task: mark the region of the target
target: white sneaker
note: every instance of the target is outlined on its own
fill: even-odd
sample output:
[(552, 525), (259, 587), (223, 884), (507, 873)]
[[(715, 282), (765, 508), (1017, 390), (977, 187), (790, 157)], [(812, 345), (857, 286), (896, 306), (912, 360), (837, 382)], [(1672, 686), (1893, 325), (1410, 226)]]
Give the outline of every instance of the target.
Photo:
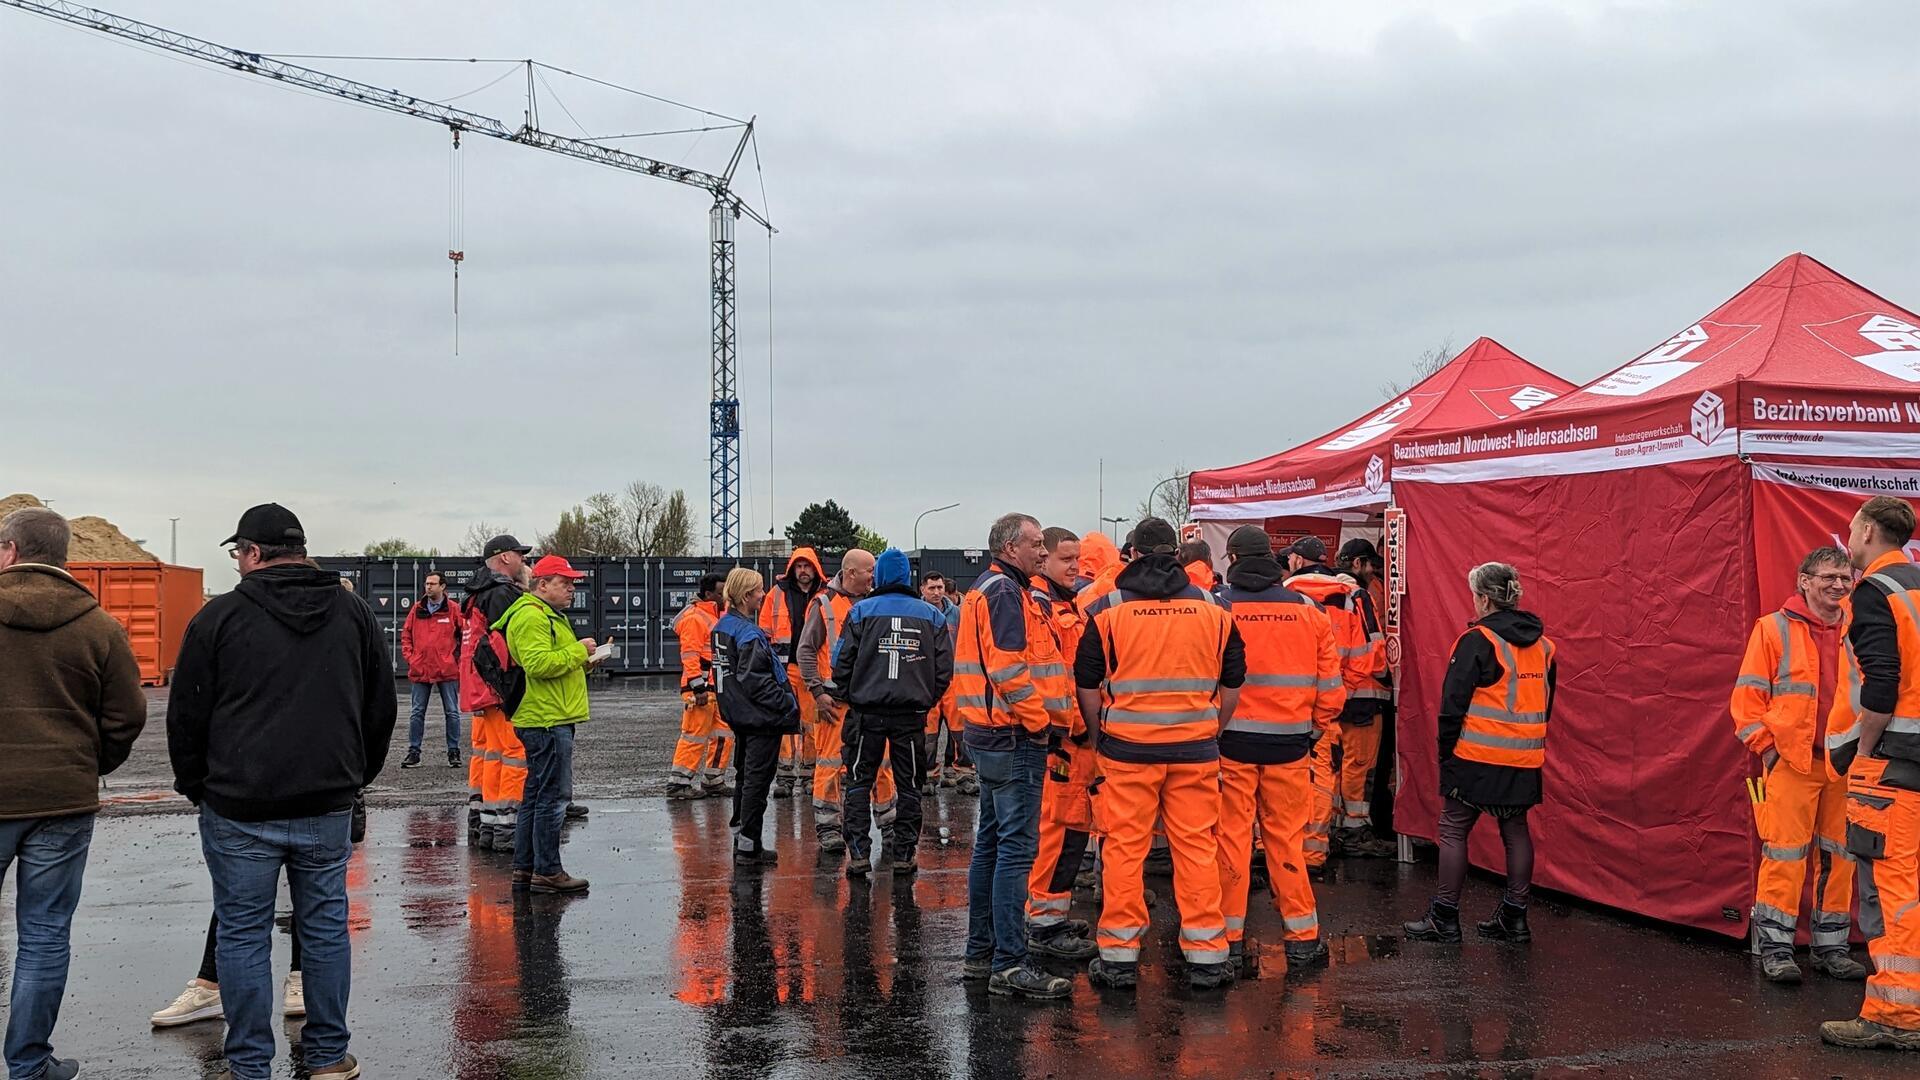
[(195, 982), (190, 982), (185, 990), (166, 1008), (152, 1015), (150, 1021), (153, 1027), (166, 1027), (177, 1026), (205, 1020), (223, 1018), (224, 1012), (220, 994), (217, 989), (208, 989)]
[(290, 1018), (304, 1017), (307, 1012), (304, 997), (303, 973), (298, 971), (290, 972), (285, 988), (283, 1016)]

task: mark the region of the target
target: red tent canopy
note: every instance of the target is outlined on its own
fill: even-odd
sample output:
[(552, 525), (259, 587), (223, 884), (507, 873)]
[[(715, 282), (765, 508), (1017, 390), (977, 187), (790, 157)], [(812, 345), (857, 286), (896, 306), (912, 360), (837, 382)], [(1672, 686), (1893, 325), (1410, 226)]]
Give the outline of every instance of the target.
[[(1464, 579), (1469, 567), (1490, 559), (1513, 563), (1522, 574), (1525, 606), (1541, 615), (1558, 646), (1559, 684), (1544, 776), (1546, 802), (1534, 816), (1539, 884), (1669, 921), (1737, 934), (1745, 932), (1756, 860), (1751, 808), (1742, 779), (1757, 767), (1733, 734), (1728, 698), (1753, 621), (1786, 598), (1803, 553), (1833, 541), (1864, 494), (1920, 492), (1920, 319), (1803, 255), (1793, 255), (1706, 316), (1647, 353), (1520, 419), (1395, 439), (1394, 494), (1406, 517), (1401, 637), (1398, 828), (1431, 838), (1439, 805), (1434, 720), (1446, 662), (1472, 607)], [(1479, 834), (1471, 850), (1482, 865), (1499, 866), (1498, 844)]]
[(1234, 467), (1196, 471), (1188, 484), (1193, 517), (1203, 520), (1244, 520), (1293, 515), (1318, 515), (1340, 510), (1379, 508), (1390, 500), (1387, 441), (1429, 431), (1506, 420), (1551, 401), (1574, 386), (1526, 361), (1490, 338), (1481, 337), (1427, 379), (1372, 413), (1285, 452)]

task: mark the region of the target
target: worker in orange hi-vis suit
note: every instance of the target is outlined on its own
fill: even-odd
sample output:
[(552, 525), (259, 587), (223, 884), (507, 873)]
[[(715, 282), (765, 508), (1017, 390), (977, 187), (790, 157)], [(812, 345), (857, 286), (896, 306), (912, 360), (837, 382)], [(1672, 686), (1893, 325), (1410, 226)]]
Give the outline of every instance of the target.
[[(843, 750), (845, 707), (826, 692), (832, 680), (832, 652), (854, 602), (871, 591), (876, 563), (874, 554), (855, 548), (844, 555), (840, 571), (810, 603), (795, 652), (815, 708), (814, 741), (816, 756), (812, 797), (819, 852), (833, 855), (846, 849), (841, 809), (845, 774)], [(894, 780), (889, 763), (882, 763), (872, 797), (872, 818), (884, 828), (894, 819)]]
[(1821, 1024), (1822, 1041), (1844, 1047), (1920, 1050), (1920, 571), (1905, 553), (1917, 527), (1914, 509), (1904, 500), (1881, 495), (1865, 502), (1851, 523), (1848, 547), (1851, 562), (1864, 576), (1853, 592), (1841, 672), (1848, 694), (1837, 696), (1825, 743), (1831, 775), (1848, 777), (1847, 848), (1856, 860), (1859, 923), (1873, 963), (1858, 1018)]
[(1091, 605), (1073, 668), (1080, 711), (1096, 742), (1102, 785), (1093, 800), (1096, 823), (1103, 835), (1103, 905), (1095, 937), (1101, 954), (1088, 967), (1091, 980), (1116, 989), (1136, 986), (1139, 955), (1149, 921), (1142, 876), (1156, 812), (1164, 822), (1174, 868), (1173, 885), (1180, 912), (1180, 941), (1190, 984), (1201, 989), (1222, 986), (1235, 978), (1221, 905), (1217, 831), (1220, 825), (1219, 731), (1234, 713), (1246, 671), (1245, 650), (1231, 614), (1212, 596), (1192, 585), (1174, 556), (1177, 538), (1171, 524), (1147, 517), (1134, 530), (1135, 560), (1116, 578), (1114, 590)]
[(483, 548), (485, 563), (469, 577), (463, 608), (467, 621), (462, 633), (460, 648), (461, 701), (472, 710), (469, 773), (470, 802), (469, 839), (473, 847), (512, 851), (518, 811), (526, 780), (526, 753), (496, 692), (480, 676), (474, 661), (474, 650), (481, 640), (490, 641), (496, 659), (510, 660), (503, 635), (489, 628), (526, 589), (529, 571), (525, 557), (531, 548), (504, 534), (490, 539)]
[[(963, 794), (978, 794), (978, 784), (971, 762), (966, 756), (961, 737), (962, 723), (954, 704), (956, 693), (951, 684), (939, 705), (928, 714), (925, 731), (928, 768), (922, 794), (933, 795), (939, 787), (961, 787)], [(938, 571), (928, 571), (921, 576), (920, 598), (940, 610), (946, 621), (950, 636), (949, 645), (957, 647), (960, 606), (953, 598), (955, 583)]]
[[(1049, 734), (1048, 768), (1042, 791), (1036, 856), (1030, 873), (1027, 909), (1028, 951), (1065, 960), (1090, 960), (1098, 951), (1086, 921), (1069, 918), (1074, 885), (1093, 832), (1090, 788), (1095, 780), (1095, 754), (1075, 704), (1070, 675), (1063, 669), (1057, 677), (1036, 678), (1050, 715), (1068, 719), (1068, 727), (1055, 727)], [(1031, 584), (1035, 605), (1045, 611), (1062, 659), (1077, 653), (1083, 625), (1072, 584), (1080, 564), (1080, 539), (1066, 528), (1050, 527), (1042, 532), (1046, 554)]]
[[(672, 625), (679, 642), (682, 677), (680, 686), (683, 703), (681, 733), (672, 761), (668, 798), (684, 800), (730, 791), (730, 732), (720, 719), (712, 681), (713, 656), (711, 634), (721, 615), (720, 598), (724, 574), (708, 572), (699, 579), (697, 599), (677, 615)], [(716, 758), (724, 764), (715, 766)]]
[(826, 577), (820, 558), (811, 547), (796, 548), (784, 571), (768, 590), (757, 619), (761, 628), (767, 632), (777, 656), (786, 666), (788, 677), (801, 709), (802, 733), (784, 739), (772, 796), (777, 799), (792, 798), (796, 785), (813, 772), (816, 758), (812, 735), (817, 721), (813, 696), (809, 693), (797, 657), (797, 643), (813, 598), (825, 587)]
[(1752, 947), (1768, 980), (1797, 984), (1803, 975), (1794, 958), (1794, 942), (1809, 863), (1817, 867), (1810, 924), (1813, 965), (1833, 979), (1864, 980), (1865, 968), (1849, 956), (1854, 867), (1845, 847), (1847, 785), (1844, 777), (1831, 776), (1826, 766), (1825, 737), (1839, 676), (1841, 640), (1846, 631), (1846, 602), (1854, 580), (1848, 553), (1828, 546), (1809, 554), (1799, 568), (1796, 594), (1755, 625), (1729, 705), (1736, 735), (1760, 760), (1763, 775), (1753, 809), (1760, 842), (1760, 862), (1750, 923)]
[[(1317, 906), (1306, 870), (1304, 842), (1314, 798), (1308, 754), (1314, 740), (1334, 726), (1346, 702), (1346, 686), (1330, 620), (1316, 602), (1279, 584), (1286, 573), (1272, 555), (1269, 537), (1260, 526), (1242, 526), (1229, 537), (1227, 588), (1222, 598), (1231, 611), (1245, 648), (1246, 674), (1238, 704), (1220, 736), (1222, 795), (1220, 838), (1223, 908), (1233, 961), (1242, 974), (1250, 970), (1244, 936), (1255, 849), (1263, 848), (1276, 911), (1280, 913), (1289, 971), (1325, 963), (1328, 953), (1319, 933)], [(1262, 836), (1256, 844), (1256, 819)]]

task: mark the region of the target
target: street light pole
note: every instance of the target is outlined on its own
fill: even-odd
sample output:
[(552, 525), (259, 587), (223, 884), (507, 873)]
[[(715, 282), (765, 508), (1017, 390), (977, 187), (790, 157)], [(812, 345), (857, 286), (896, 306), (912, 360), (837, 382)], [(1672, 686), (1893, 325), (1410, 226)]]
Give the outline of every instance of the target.
[(1152, 514), (1154, 510), (1154, 501), (1157, 497), (1159, 490), (1167, 484), (1178, 481), (1182, 481), (1191, 478), (1192, 472), (1185, 474), (1176, 474), (1160, 481), (1153, 488), (1145, 505), (1148, 513)]
[(926, 510), (916, 517), (913, 528), (913, 550), (919, 551), (918, 536), (918, 530), (920, 522), (925, 517), (931, 514), (956, 508), (961, 504), (955, 503)]
[(169, 517), (171, 534), (169, 564), (178, 565), (177, 552), (177, 524), (180, 519), (179, 517)]
[(1102, 516), (1101, 521), (1106, 524), (1113, 527), (1110, 531), (1113, 533), (1112, 537), (1117, 544), (1119, 539), (1116, 527), (1129, 519), (1120, 516), (1108, 517)]

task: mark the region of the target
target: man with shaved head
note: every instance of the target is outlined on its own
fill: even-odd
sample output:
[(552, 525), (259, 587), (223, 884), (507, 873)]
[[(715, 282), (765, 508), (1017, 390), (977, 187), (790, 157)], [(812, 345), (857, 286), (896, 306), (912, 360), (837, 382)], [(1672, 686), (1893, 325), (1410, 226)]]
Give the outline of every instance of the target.
[[(813, 737), (817, 754), (813, 794), (817, 841), (822, 855), (836, 855), (847, 848), (841, 815), (845, 775), (843, 754), (845, 706), (828, 692), (833, 685), (832, 661), (836, 645), (854, 603), (872, 590), (876, 563), (875, 554), (856, 548), (845, 553), (840, 570), (810, 602), (796, 649), (796, 660), (816, 707)], [(883, 828), (891, 825), (895, 809), (892, 771), (883, 764), (872, 797), (872, 816)]]

